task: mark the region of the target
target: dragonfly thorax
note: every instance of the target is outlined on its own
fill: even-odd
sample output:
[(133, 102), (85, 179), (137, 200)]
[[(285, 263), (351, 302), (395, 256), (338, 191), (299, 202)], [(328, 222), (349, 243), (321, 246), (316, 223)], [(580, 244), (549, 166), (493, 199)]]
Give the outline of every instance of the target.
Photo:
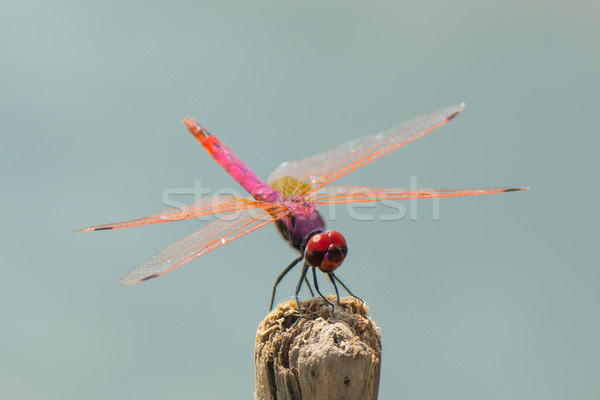
[(297, 179), (290, 176), (284, 176), (276, 179), (272, 182), (270, 184), (271, 187), (283, 195), (285, 199), (294, 199), (306, 193), (311, 189), (308, 183)]
[(314, 203), (307, 201), (300, 196), (291, 199), (282, 203), (289, 209), (289, 214), (278, 220), (277, 225), (280, 232), (292, 247), (303, 253), (309, 239), (315, 234), (322, 233), (325, 229), (324, 222)]

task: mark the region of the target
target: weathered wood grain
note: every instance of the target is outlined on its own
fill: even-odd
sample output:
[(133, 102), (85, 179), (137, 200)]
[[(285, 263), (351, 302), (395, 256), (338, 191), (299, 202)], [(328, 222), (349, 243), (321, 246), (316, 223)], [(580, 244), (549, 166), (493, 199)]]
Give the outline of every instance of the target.
[(258, 328), (255, 350), (255, 368), (256, 384), (255, 399), (260, 400), (273, 400), (376, 399), (378, 394), (381, 360), (381, 337), (379, 329), (367, 315), (368, 308), (358, 300), (353, 298), (341, 299), (341, 307), (336, 305), (333, 315), (330, 307), (320, 297), (301, 302), (301, 308), (305, 315), (300, 320), (295, 301), (289, 301), (281, 304), (265, 318)]

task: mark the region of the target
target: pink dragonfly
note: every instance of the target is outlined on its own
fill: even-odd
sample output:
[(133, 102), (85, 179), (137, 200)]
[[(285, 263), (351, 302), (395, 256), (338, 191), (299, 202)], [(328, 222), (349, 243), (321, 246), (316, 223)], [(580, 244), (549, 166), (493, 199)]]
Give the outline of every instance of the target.
[(339, 302), (339, 294), (336, 282), (341, 284), (348, 293), (356, 298), (334, 273), (346, 257), (348, 249), (345, 239), (338, 231), (325, 231), (325, 224), (315, 206), (334, 204), (422, 198), (433, 198), (501, 193), (528, 189), (503, 187), (468, 189), (407, 190), (366, 186), (329, 186), (333, 181), (417, 139), (447, 123), (464, 109), (464, 103), (416, 118), (384, 132), (350, 141), (328, 151), (295, 161), (282, 163), (270, 176), (267, 184), (255, 174), (220, 141), (192, 119), (185, 119), (188, 129), (212, 156), (254, 199), (226, 195), (210, 197), (181, 208), (170, 208), (147, 217), (129, 221), (95, 226), (79, 230), (83, 232), (114, 229), (187, 219), (211, 215), (225, 215), (194, 233), (167, 247), (129, 272), (119, 283), (128, 285), (141, 282), (167, 273), (207, 253), (266, 225), (275, 223), (280, 233), (300, 254), (277, 278), (273, 287), (270, 308), (272, 308), (277, 285), (295, 265), (305, 260), (295, 292), (295, 298), (300, 312), (298, 297), (303, 281), (312, 290), (306, 276), (308, 268), (312, 267), (313, 284), (318, 293), (333, 307), (320, 291), (315, 272), (317, 268), (326, 274), (333, 285)]

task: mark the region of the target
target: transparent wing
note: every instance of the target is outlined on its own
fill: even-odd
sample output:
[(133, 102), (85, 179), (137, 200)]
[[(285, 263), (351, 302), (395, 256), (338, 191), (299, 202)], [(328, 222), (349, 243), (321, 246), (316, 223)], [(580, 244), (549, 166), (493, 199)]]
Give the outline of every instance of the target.
[(99, 225), (78, 230), (75, 232), (84, 232), (115, 229), (152, 224), (170, 221), (175, 221), (225, 213), (250, 209), (267, 208), (272, 206), (272, 204), (229, 195), (215, 196), (205, 198), (190, 205), (178, 208), (168, 208), (158, 213), (142, 218), (128, 221)]
[(270, 184), (279, 178), (290, 176), (308, 184), (307, 188), (304, 193), (320, 188), (348, 173), (369, 163), (405, 145), (442, 126), (464, 109), (464, 104), (454, 106), (413, 119), (396, 127), (378, 134), (367, 136), (347, 142), (331, 150), (319, 154), (295, 161), (283, 163), (271, 174), (268, 180)]
[(310, 194), (307, 198), (319, 205), (368, 202), (387, 200), (395, 200), (421, 198), (433, 198), (478, 195), (500, 193), (515, 191), (526, 190), (529, 188), (513, 188), (505, 187), (462, 189), (395, 189), (364, 186), (332, 186), (320, 189)]
[(271, 209), (249, 210), (243, 210), (237, 218), (225, 220), (216, 220), (198, 231), (167, 247), (129, 272), (119, 283), (127, 285), (133, 284), (165, 274), (219, 247), (253, 231), (271, 223), (287, 214), (289, 209), (282, 205), (271, 205)]

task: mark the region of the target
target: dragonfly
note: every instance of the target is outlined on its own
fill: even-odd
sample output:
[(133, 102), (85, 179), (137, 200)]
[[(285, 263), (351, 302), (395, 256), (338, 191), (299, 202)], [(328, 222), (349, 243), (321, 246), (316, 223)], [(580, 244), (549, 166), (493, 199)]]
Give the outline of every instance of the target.
[(316, 268), (326, 274), (333, 286), (339, 303), (338, 282), (351, 296), (356, 297), (334, 273), (348, 255), (348, 244), (340, 232), (325, 229), (325, 222), (316, 207), (335, 204), (375, 202), (390, 200), (451, 197), (502, 193), (526, 190), (526, 187), (499, 187), (464, 189), (402, 189), (352, 185), (334, 186), (330, 184), (345, 175), (443, 126), (464, 110), (464, 103), (418, 117), (378, 134), (365, 136), (342, 144), (331, 150), (290, 162), (285, 162), (273, 171), (266, 183), (253, 172), (224, 144), (193, 119), (183, 120), (189, 130), (208, 152), (253, 198), (246, 198), (232, 195), (210, 196), (184, 207), (167, 209), (149, 216), (133, 220), (89, 227), (76, 232), (84, 232), (116, 229), (209, 216), (219, 217), (199, 230), (169, 246), (136, 267), (121, 279), (120, 283), (126, 285), (134, 284), (163, 275), (197, 258), (267, 225), (274, 224), (281, 235), (300, 254), (278, 276), (273, 286), (269, 310), (273, 307), (276, 288), (287, 273), (300, 262), (304, 262), (294, 295), (300, 315), (299, 294), (304, 281), (314, 297), (307, 277), (308, 269), (312, 268), (313, 283), (320, 296), (333, 308), (333, 304), (321, 293), (317, 281)]

